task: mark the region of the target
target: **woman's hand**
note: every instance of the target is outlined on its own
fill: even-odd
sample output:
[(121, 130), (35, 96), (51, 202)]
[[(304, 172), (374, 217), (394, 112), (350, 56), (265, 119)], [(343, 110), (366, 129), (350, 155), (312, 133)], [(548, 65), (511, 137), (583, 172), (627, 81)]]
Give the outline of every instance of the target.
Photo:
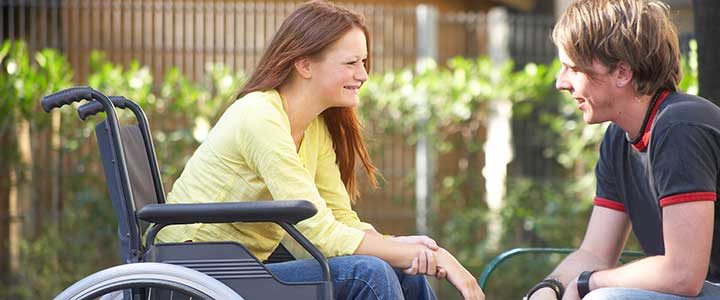
[(439, 279), (444, 278), (447, 276), (446, 270), (437, 266), (437, 262), (436, 260), (434, 251), (428, 249), (424, 249), (423, 251), (419, 252), (417, 257), (413, 258), (411, 267), (403, 270), (403, 273), (410, 275), (423, 274), (434, 276)]
[(580, 298), (577, 287), (577, 278), (574, 278), (566, 288), (564, 293), (563, 300), (579, 300)]
[(439, 249), (437, 243), (433, 239), (423, 235), (417, 235), (413, 236), (395, 236), (389, 238), (395, 241), (406, 243), (418, 244), (423, 245), (434, 251)]
[(481, 290), (475, 277), (462, 266), (449, 252), (442, 248), (439, 248), (435, 253), (438, 267), (446, 270), (448, 280), (462, 295), (464, 300), (484, 300), (485, 296), (482, 290)]
[(423, 245), (428, 248), (418, 253), (417, 257), (413, 259), (411, 267), (403, 270), (403, 273), (410, 275), (423, 274), (434, 276), (439, 279), (445, 278), (447, 274), (446, 270), (442, 268), (438, 268), (437, 265), (435, 255), (435, 251), (439, 249), (437, 243), (432, 239), (426, 236), (397, 236), (388, 238), (398, 242)]

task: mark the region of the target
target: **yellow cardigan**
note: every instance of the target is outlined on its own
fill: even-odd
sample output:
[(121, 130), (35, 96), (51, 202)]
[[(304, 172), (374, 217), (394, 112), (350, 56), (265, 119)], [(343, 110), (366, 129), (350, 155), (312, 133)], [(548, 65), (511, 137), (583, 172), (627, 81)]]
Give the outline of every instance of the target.
[[(192, 156), (167, 197), (167, 203), (194, 203), (272, 200), (309, 200), (318, 208), (318, 214), (297, 224), (298, 229), (325, 255), (329, 257), (353, 254), (364, 236), (363, 230), (374, 228), (369, 224), (361, 222), (351, 207), (348, 194), (341, 179), (331, 138), (322, 117), (314, 119), (306, 130), (300, 147), (297, 151), (291, 135), (288, 117), (283, 108), (281, 98), (276, 90), (251, 93), (234, 102), (223, 115), (205, 140)], [(198, 224), (170, 226), (160, 231), (158, 238), (159, 242), (206, 241), (239, 241), (261, 260), (266, 259), (279, 244), (285, 233), (276, 223), (233, 223), (229, 224)]]

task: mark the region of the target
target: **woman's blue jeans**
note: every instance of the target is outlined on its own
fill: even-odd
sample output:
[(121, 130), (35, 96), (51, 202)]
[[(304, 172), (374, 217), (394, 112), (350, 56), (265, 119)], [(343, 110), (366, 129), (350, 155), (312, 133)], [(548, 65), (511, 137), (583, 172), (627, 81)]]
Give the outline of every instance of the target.
[[(374, 256), (353, 255), (328, 258), (328, 262), (333, 283), (334, 299), (342, 300), (346, 299), (381, 300), (413, 299), (426, 300), (437, 299), (424, 275), (407, 275), (392, 267), (384, 261)], [(319, 265), (315, 260), (309, 259), (300, 260), (265, 265), (276, 277), (286, 282), (297, 282), (320, 281), (322, 276)]]

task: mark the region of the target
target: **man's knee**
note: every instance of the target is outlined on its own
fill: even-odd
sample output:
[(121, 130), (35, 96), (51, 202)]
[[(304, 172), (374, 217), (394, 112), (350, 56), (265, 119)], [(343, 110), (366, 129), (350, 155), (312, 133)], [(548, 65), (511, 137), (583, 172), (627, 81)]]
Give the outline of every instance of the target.
[(582, 300), (619, 300), (621, 295), (617, 291), (617, 289), (607, 288), (601, 288), (592, 291), (582, 298)]

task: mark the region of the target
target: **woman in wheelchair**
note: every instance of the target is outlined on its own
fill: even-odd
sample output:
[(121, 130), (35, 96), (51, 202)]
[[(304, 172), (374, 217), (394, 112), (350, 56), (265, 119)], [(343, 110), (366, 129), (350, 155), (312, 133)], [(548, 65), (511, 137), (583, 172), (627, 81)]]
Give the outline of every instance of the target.
[[(323, 1), (312, 1), (302, 5), (285, 20), (267, 47), (257, 67), (237, 96), (237, 100), (225, 111), (206, 139), (191, 157), (168, 197), (168, 203), (252, 201), (256, 199), (307, 199), (319, 209), (315, 216), (297, 224), (298, 228), (329, 260), (335, 299), (435, 299), (434, 293), (423, 275), (446, 277), (466, 299), (484, 299), (483, 294), (474, 277), (452, 255), (426, 236), (390, 237), (378, 233), (370, 224), (360, 221), (350, 205), (358, 196), (354, 159), (359, 157), (370, 182), (374, 187), (376, 169), (371, 162), (361, 136), (359, 120), (354, 109), (359, 103), (358, 91), (367, 79), (370, 65), (368, 30), (361, 15)], [(278, 225), (263, 223), (234, 223), (230, 224), (197, 224), (167, 227), (158, 234), (158, 241), (165, 242), (233, 240), (240, 242), (261, 260), (267, 259), (283, 238), (284, 232)], [(298, 260), (265, 265), (280, 279), (289, 282), (314, 281), (320, 279), (321, 273), (312, 260)]]

